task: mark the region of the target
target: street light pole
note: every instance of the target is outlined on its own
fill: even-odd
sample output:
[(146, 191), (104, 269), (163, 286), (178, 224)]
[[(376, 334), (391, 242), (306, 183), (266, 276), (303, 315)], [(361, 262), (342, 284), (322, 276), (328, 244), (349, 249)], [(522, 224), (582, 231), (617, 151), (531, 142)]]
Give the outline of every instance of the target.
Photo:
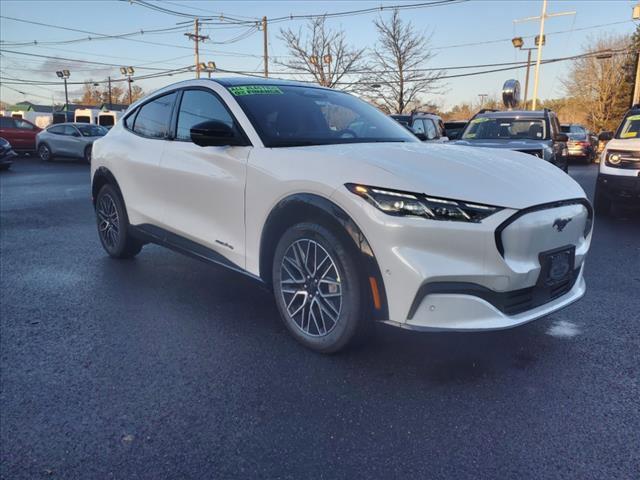
[(69, 108), (68, 107), (69, 102), (68, 99), (67, 79), (70, 77), (70, 71), (65, 69), (66, 70), (56, 71), (56, 76), (57, 74), (58, 78), (62, 78), (64, 82), (65, 96), (65, 107)]
[(123, 75), (127, 76), (128, 88), (129, 101), (129, 105), (131, 105), (132, 101), (132, 87), (131, 85), (133, 81), (132, 78), (133, 73), (134, 75), (135, 69), (131, 66), (127, 66), (129, 67), (122, 67), (121, 66), (120, 71)]
[[(534, 85), (532, 105), (532, 110), (535, 110), (537, 105), (537, 99), (539, 80), (539, 73), (542, 54), (542, 43), (538, 47), (536, 63), (534, 78)], [(544, 38), (544, 25), (547, 14), (546, 15), (547, 4), (547, 0), (543, 0), (542, 14), (540, 20), (540, 27), (539, 38), (542, 39)]]
[(525, 80), (524, 99), (524, 106), (525, 110), (527, 108), (528, 92), (530, 73), (531, 59), (531, 54), (532, 48), (527, 48), (528, 51), (527, 60), (526, 76)]

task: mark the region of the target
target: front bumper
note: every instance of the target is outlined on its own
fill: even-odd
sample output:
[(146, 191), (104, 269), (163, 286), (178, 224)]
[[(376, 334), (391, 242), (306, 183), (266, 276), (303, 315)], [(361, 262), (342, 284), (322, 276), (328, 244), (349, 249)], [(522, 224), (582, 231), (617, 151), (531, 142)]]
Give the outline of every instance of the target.
[[(574, 281), (566, 290), (554, 298), (549, 296), (549, 301), (526, 309), (519, 313), (509, 314), (509, 308), (505, 309), (503, 304), (496, 304), (489, 298), (483, 298), (477, 295), (471, 290), (468, 294), (462, 293), (437, 293), (424, 296), (418, 303), (417, 309), (413, 317), (402, 323), (390, 321), (386, 323), (413, 330), (434, 331), (469, 331), (500, 330), (518, 326), (548, 315), (567, 306), (581, 298), (587, 289), (582, 273), (582, 269), (578, 269)], [(491, 292), (491, 296), (514, 300), (514, 304), (518, 301), (531, 302), (530, 293), (524, 291), (533, 291), (536, 287), (511, 292)], [(421, 297), (417, 296), (416, 301)]]
[[(521, 210), (505, 209), (478, 223), (435, 221), (412, 217), (391, 217), (379, 211), (362, 200), (361, 208), (368, 213), (359, 223), (371, 246), (383, 278), (389, 315), (383, 322), (400, 327), (423, 330), (492, 330), (513, 327), (547, 315), (572, 303), (585, 294), (585, 284), (582, 273), (585, 257), (590, 245), (591, 232), (584, 236), (588, 221), (593, 218), (592, 210), (584, 198)], [(567, 247), (575, 247), (574, 262), (569, 282), (550, 292), (541, 292), (539, 279), (545, 278), (539, 254)], [(565, 225), (558, 230), (554, 225), (558, 219)]]
[(604, 193), (610, 199), (618, 201), (625, 201), (633, 203), (640, 203), (640, 171), (634, 176), (628, 175), (614, 175), (599, 173), (597, 180), (598, 189)]

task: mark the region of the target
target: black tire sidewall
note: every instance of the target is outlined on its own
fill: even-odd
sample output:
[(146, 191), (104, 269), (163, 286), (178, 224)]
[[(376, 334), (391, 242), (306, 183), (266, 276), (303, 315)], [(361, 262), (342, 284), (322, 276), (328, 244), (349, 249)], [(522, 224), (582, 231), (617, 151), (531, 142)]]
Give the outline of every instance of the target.
[[(353, 254), (343, 240), (328, 228), (314, 223), (300, 223), (288, 229), (281, 238), (275, 252), (272, 270), (273, 287), (275, 299), (283, 321), (290, 333), (301, 343), (309, 348), (322, 353), (334, 353), (348, 345), (362, 325), (362, 288), (360, 276)], [(295, 322), (289, 315), (282, 295), (280, 283), (281, 275), (281, 262), (289, 246), (299, 239), (310, 239), (319, 243), (331, 256), (338, 270), (340, 276), (343, 296), (341, 310), (337, 323), (330, 333), (321, 337), (312, 337), (302, 332)]]
[(92, 147), (93, 146), (89, 145), (85, 147), (84, 152), (83, 158), (86, 163), (91, 164), (91, 159)]

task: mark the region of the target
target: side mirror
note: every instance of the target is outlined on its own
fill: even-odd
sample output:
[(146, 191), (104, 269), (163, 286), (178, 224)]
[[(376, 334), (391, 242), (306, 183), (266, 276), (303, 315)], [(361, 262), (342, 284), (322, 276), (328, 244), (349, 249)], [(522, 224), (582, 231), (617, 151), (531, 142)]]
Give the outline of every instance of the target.
[(190, 136), (193, 143), (202, 147), (209, 146), (241, 146), (246, 145), (246, 141), (240, 136), (234, 128), (223, 122), (212, 120), (194, 125), (190, 130)]
[(602, 131), (598, 136), (598, 140), (601, 141), (610, 141), (613, 137), (613, 132), (607, 131)]
[(568, 142), (569, 140), (569, 138), (567, 134), (565, 133), (557, 133), (554, 137), (554, 141), (559, 142)]

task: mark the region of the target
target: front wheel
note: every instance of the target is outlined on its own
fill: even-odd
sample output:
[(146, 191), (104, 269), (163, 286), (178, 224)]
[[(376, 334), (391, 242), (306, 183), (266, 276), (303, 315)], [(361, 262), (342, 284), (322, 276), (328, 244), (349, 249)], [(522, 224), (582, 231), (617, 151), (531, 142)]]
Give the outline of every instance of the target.
[(51, 150), (48, 145), (43, 143), (39, 145), (37, 151), (38, 155), (42, 161), (48, 162), (52, 160), (53, 156)]
[(307, 347), (322, 353), (334, 353), (344, 348), (368, 329), (363, 314), (363, 291), (358, 268), (348, 244), (331, 231), (323, 226), (311, 223), (302, 223), (292, 227), (284, 233), (275, 251), (272, 273), (275, 298), (282, 318), (288, 330), (301, 343)]
[(129, 231), (129, 223), (124, 203), (117, 189), (108, 184), (102, 187), (98, 194), (95, 207), (97, 224), (100, 240), (104, 249), (111, 257), (120, 259), (133, 257), (139, 253), (143, 244), (138, 240), (132, 237)]

